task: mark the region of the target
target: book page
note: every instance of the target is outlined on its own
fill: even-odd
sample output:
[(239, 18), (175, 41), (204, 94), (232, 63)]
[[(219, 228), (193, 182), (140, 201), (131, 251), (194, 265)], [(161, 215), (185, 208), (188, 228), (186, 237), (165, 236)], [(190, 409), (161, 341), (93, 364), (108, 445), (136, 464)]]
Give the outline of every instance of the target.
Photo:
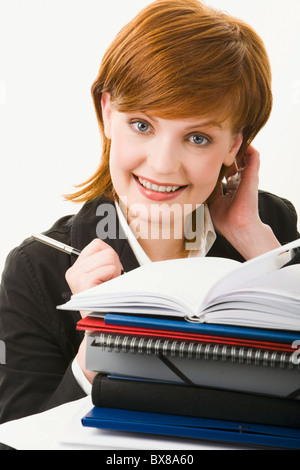
[(257, 281), (257, 284), (262, 283), (266, 276), (278, 270), (277, 283), (280, 283), (280, 278), (284, 278), (285, 275), (280, 268), (284, 265), (286, 261), (285, 254), (300, 246), (300, 238), (294, 241), (241, 264), (237, 270), (233, 271), (223, 278), (219, 279), (212, 287), (205, 298), (205, 304), (211, 303), (215, 299), (227, 294), (232, 291), (240, 289), (250, 283)]
[(210, 288), (218, 278), (227, 275), (240, 266), (239, 262), (223, 258), (188, 258), (155, 262), (147, 264), (114, 279), (81, 293), (72, 296), (71, 300), (58, 308), (69, 310), (74, 309), (100, 311), (120, 311), (132, 313), (139, 310), (140, 313), (149, 313), (149, 309), (153, 308), (153, 313), (159, 312), (159, 308), (165, 305), (176, 310), (178, 315), (182, 316), (189, 313), (195, 314)]
[(256, 279), (248, 283), (243, 287), (238, 290), (233, 290), (227, 295), (236, 297), (236, 294), (239, 293), (241, 298), (247, 295), (247, 293), (263, 293), (271, 298), (275, 297), (288, 298), (291, 304), (293, 300), (300, 301), (300, 264), (297, 264), (288, 266), (283, 269), (273, 272), (259, 279)]
[[(169, 260), (149, 263), (114, 279), (81, 293), (72, 296), (71, 300), (59, 308), (65, 310), (86, 310), (94, 312), (105, 312), (166, 315), (170, 315), (182, 317), (198, 317), (198, 321), (211, 321), (202, 314), (208, 305), (225, 300), (229, 293), (246, 288), (256, 281), (259, 289), (268, 288), (270, 291), (270, 285), (266, 286), (264, 282), (271, 273), (277, 272), (275, 286), (269, 296), (273, 295), (281, 281), (285, 277), (284, 270), (279, 268), (287, 262), (284, 253), (295, 248), (300, 245), (300, 239), (244, 263), (224, 258), (216, 258), (212, 257)], [(290, 279), (286, 277), (286, 285), (290, 284)], [(246, 301), (250, 301), (248, 294)]]

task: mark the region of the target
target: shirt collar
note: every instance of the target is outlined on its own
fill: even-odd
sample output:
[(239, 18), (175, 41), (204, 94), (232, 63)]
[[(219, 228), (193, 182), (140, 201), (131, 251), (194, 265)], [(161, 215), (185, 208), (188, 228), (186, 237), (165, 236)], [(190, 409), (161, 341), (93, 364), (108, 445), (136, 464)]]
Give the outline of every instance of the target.
[(192, 240), (195, 236), (195, 240), (191, 242), (187, 242), (187, 249), (190, 249), (189, 257), (205, 256), (211, 248), (214, 243), (216, 239), (216, 233), (213, 224), (209, 209), (207, 204), (201, 204), (196, 210), (196, 234), (192, 230), (192, 224), (191, 215), (187, 216), (186, 222), (186, 227), (187, 227), (185, 232), (187, 240)]
[[(188, 257), (205, 256), (211, 248), (216, 239), (216, 234), (207, 204), (202, 204), (196, 209), (197, 213), (196, 215), (197, 219), (196, 225), (197, 229), (195, 240), (191, 241), (195, 235), (192, 230), (192, 224), (190, 215), (187, 216), (185, 227), (185, 233), (187, 240), (187, 249), (191, 250)], [(118, 203), (115, 202), (117, 212), (120, 224), (127, 238), (129, 244), (139, 264), (142, 265), (152, 262), (150, 259), (142, 248), (132, 231)]]
[(121, 227), (123, 230), (130, 246), (139, 264), (142, 265), (152, 262), (151, 261), (150, 259), (142, 248), (132, 231), (128, 224), (124, 214), (123, 213), (118, 203), (116, 201), (115, 204), (119, 220)]

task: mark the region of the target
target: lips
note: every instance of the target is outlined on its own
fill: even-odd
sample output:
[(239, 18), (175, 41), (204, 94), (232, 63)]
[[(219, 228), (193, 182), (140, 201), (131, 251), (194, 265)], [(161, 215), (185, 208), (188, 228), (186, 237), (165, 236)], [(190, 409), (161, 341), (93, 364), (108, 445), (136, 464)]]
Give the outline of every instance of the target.
[(141, 193), (148, 198), (159, 201), (172, 199), (177, 197), (187, 186), (177, 185), (173, 185), (169, 183), (162, 183), (149, 180), (139, 176), (133, 175), (136, 182)]

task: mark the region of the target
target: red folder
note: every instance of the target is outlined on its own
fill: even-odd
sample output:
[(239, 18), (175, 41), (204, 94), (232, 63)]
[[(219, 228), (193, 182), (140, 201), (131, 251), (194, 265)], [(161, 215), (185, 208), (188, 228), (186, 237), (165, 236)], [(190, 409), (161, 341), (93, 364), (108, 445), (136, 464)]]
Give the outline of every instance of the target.
[(255, 348), (264, 349), (272, 351), (294, 352), (290, 344), (279, 343), (273, 342), (252, 340), (239, 338), (234, 338), (221, 336), (200, 334), (194, 334), (188, 333), (154, 329), (132, 327), (119, 325), (115, 326), (105, 324), (104, 318), (99, 318), (88, 316), (79, 321), (77, 324), (77, 329), (81, 330), (106, 333), (127, 335), (136, 336), (140, 336), (176, 339), (180, 340), (229, 345), (244, 346), (250, 348)]

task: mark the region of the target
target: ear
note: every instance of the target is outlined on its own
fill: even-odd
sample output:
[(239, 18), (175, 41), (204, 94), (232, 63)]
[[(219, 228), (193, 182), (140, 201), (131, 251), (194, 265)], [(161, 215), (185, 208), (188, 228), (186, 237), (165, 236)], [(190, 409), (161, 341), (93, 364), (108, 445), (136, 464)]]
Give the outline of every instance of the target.
[(224, 161), (224, 165), (228, 167), (230, 167), (235, 161), (236, 157), (243, 142), (243, 131), (238, 132), (240, 133), (234, 135), (232, 139), (231, 146), (226, 157)]
[(103, 119), (104, 130), (105, 134), (108, 139), (111, 139), (111, 113), (112, 111), (111, 106), (110, 93), (108, 92), (103, 92), (101, 98), (102, 119)]

